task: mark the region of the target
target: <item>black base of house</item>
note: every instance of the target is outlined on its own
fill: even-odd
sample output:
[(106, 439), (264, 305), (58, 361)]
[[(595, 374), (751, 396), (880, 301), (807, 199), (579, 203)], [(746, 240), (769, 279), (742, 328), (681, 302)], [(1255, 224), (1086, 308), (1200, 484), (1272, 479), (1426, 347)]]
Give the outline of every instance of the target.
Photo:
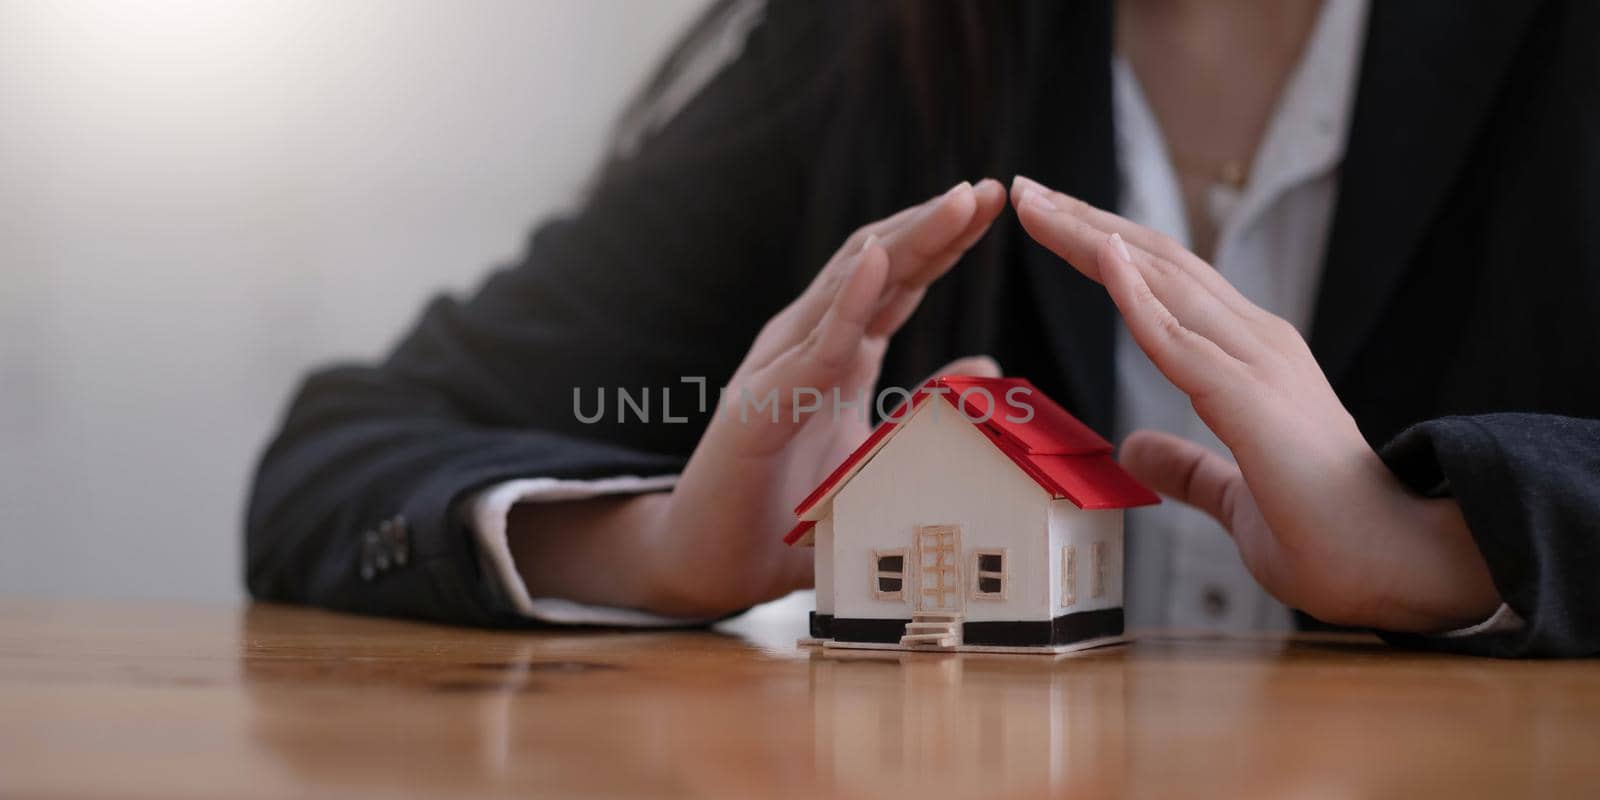
[(817, 639), (826, 639), (833, 638), (832, 627), (834, 617), (830, 614), (821, 614), (812, 610), (809, 624), (810, 636)]
[(905, 628), (911, 619), (888, 619), (844, 618), (836, 617), (831, 620), (832, 638), (838, 641), (863, 642), (898, 643), (905, 632)]
[(1120, 635), (1124, 630), (1124, 610), (1119, 607), (1072, 613), (1056, 617), (1049, 621), (1012, 621), (968, 622), (963, 625), (963, 643), (971, 645), (1012, 646), (1042, 646), (1065, 645), (1096, 638)]
[[(1067, 645), (1090, 639), (1121, 635), (1124, 631), (1124, 610), (1119, 607), (1065, 614), (1048, 621), (992, 621), (963, 623), (963, 643), (970, 645), (1005, 646), (1011, 647)], [(883, 643), (899, 643), (909, 619), (884, 619), (838, 618), (813, 612), (811, 618), (811, 635), (817, 638), (830, 638), (844, 642)]]

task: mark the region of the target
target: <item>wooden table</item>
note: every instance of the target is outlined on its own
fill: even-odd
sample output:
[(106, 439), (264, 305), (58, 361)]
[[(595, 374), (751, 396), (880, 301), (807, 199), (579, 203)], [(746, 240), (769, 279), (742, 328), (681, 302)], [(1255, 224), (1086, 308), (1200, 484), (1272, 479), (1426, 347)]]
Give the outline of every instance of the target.
[(235, 610), (146, 605), (0, 601), (0, 797), (117, 797), (672, 796), (711, 797), (1270, 796), (1275, 797), (1600, 796), (1600, 671), (1595, 662), (1505, 662), (1398, 652), (1365, 637), (1279, 638), (1142, 637), (1133, 646), (1072, 657), (865, 653), (841, 658), (800, 650), (792, 644), (803, 623), (792, 614), (743, 620), (719, 632), (505, 634), (265, 606)]

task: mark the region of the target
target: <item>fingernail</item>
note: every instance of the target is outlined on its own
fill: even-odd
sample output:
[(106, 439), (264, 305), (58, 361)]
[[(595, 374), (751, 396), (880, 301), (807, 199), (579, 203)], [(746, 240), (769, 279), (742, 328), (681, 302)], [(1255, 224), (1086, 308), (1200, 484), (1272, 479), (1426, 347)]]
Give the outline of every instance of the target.
[(1059, 210), (1042, 190), (1032, 186), (1027, 186), (1023, 192), (1021, 206), (1032, 206), (1040, 210), (1051, 212)]
[(1013, 183), (1022, 193), (1025, 196), (1029, 190), (1043, 190), (1043, 185), (1023, 175), (1018, 174), (1014, 176)]
[(1119, 256), (1126, 262), (1131, 263), (1131, 254), (1119, 233), (1112, 233), (1110, 239)]
[(946, 198), (954, 195), (964, 188), (971, 188), (970, 182), (964, 180), (949, 188), (940, 198)]
[(866, 239), (860, 251), (860, 254), (864, 254), (876, 244), (878, 239), (877, 235), (873, 233)]

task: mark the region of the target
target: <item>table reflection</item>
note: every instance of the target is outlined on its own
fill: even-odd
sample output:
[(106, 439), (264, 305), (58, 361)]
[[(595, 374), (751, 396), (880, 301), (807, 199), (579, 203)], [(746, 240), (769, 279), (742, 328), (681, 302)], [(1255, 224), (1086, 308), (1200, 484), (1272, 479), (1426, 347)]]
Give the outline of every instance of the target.
[[(360, 786), (375, 795), (501, 796), (523, 792), (561, 796), (806, 797), (1193, 796), (1408, 796), (1510, 793), (1552, 779), (1540, 764), (1586, 765), (1599, 743), (1590, 706), (1570, 701), (1595, 683), (1592, 665), (1511, 664), (1399, 653), (1368, 638), (1143, 636), (1131, 645), (1064, 656), (801, 650), (773, 635), (752, 638), (716, 632), (497, 632), (266, 608), (247, 612), (238, 648), (245, 703), (220, 706), (242, 710), (257, 774), (287, 786)], [(159, 691), (221, 692), (230, 685), (215, 659), (176, 662), (168, 658), (131, 666), (163, 670)], [(1492, 781), (1457, 766), (1467, 755), (1497, 766)]]
[(833, 793), (850, 796), (924, 795), (959, 796), (1026, 795), (1073, 786), (1114, 785), (1125, 771), (1127, 759), (1125, 671), (1096, 653), (1068, 657), (818, 651), (810, 661), (815, 763), (819, 780)]

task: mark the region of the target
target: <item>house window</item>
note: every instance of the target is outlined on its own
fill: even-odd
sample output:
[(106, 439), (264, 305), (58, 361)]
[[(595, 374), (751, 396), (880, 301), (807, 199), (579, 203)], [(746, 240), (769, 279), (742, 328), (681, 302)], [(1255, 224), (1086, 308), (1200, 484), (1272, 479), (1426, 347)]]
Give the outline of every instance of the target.
[(1096, 598), (1104, 596), (1106, 589), (1106, 574), (1108, 567), (1108, 550), (1105, 542), (1095, 542), (1092, 546), (1093, 572), (1092, 576), (1091, 595)]
[(903, 601), (905, 597), (905, 549), (894, 550), (873, 550), (873, 589), (875, 598), (881, 600)]
[(1075, 546), (1069, 544), (1062, 548), (1061, 571), (1061, 583), (1062, 587), (1061, 602), (1062, 607), (1072, 607), (1077, 601), (1077, 559)]
[(1005, 599), (1006, 587), (1006, 564), (1005, 549), (979, 550), (975, 552), (974, 586), (973, 597), (976, 599), (1001, 600)]

